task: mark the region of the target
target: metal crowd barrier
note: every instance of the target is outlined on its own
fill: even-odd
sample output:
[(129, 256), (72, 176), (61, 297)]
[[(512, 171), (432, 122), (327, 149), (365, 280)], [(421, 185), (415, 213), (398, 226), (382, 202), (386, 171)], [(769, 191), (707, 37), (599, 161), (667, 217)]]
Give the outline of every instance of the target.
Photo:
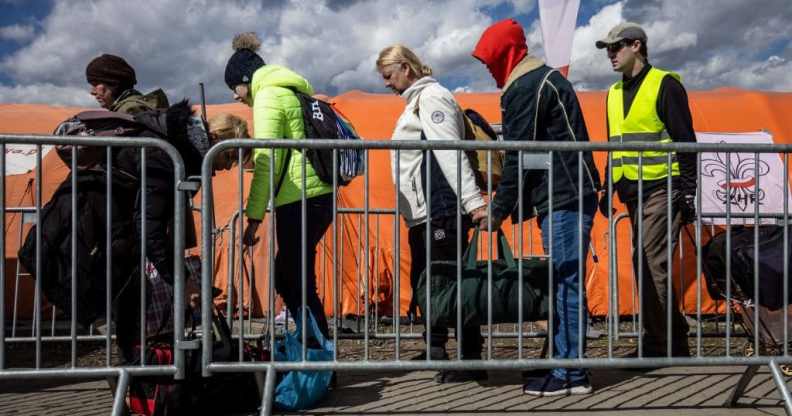
[[(217, 362), (212, 360), (212, 335), (210, 331), (203, 331), (203, 372), (205, 376), (227, 372), (252, 372), (266, 376), (262, 399), (262, 414), (270, 414), (272, 410), (272, 402), (277, 372), (297, 370), (367, 371), (416, 370), (510, 370), (565, 368), (585, 368), (602, 371), (606, 369), (631, 367), (688, 366), (749, 366), (741, 378), (726, 405), (733, 406), (740, 397), (759, 366), (766, 365), (770, 368), (776, 385), (782, 396), (787, 413), (792, 415), (792, 402), (781, 372), (780, 365), (792, 363), (792, 357), (789, 353), (788, 315), (784, 314), (783, 349), (778, 355), (771, 355), (761, 348), (759, 335), (755, 333), (753, 341), (755, 355), (748, 357), (735, 356), (732, 344), (734, 336), (744, 336), (732, 330), (735, 323), (728, 305), (733, 296), (731, 287), (727, 287), (726, 294), (725, 354), (711, 355), (705, 354), (702, 341), (704, 332), (702, 316), (702, 261), (701, 257), (703, 218), (708, 214), (701, 212), (701, 199), (697, 201), (699, 215), (692, 226), (695, 230), (696, 262), (696, 324), (691, 357), (676, 357), (671, 355), (672, 330), (670, 306), (665, 317), (647, 316), (637, 313), (637, 321), (632, 324), (632, 334), (621, 332), (619, 324), (617, 281), (615, 228), (616, 223), (625, 218), (612, 215), (613, 198), (610, 198), (608, 222), (610, 233), (608, 252), (608, 315), (606, 320), (607, 354), (602, 357), (585, 357), (582, 343), (579, 344), (579, 356), (586, 358), (568, 359), (533, 357), (526, 356), (523, 351), (523, 339), (527, 335), (523, 328), (524, 321), (521, 311), (515, 333), (501, 334), (516, 338), (517, 358), (496, 358), (493, 353), (493, 338), (498, 334), (494, 331), (491, 317), (492, 303), (500, 300), (492, 299), (490, 291), (487, 329), (484, 333), (486, 340), (484, 358), (477, 360), (432, 360), (428, 345), (426, 345), (426, 360), (415, 360), (405, 359), (401, 354), (402, 343), (407, 337), (402, 332), (398, 316), (393, 317), (394, 323), (392, 333), (379, 333), (375, 323), (374, 332), (370, 331), (369, 284), (369, 277), (365, 276), (362, 281), (364, 312), (363, 351), (348, 359), (339, 359), (339, 347), (344, 348), (338, 341), (344, 337), (339, 333), (338, 320), (339, 281), (337, 264), (338, 260), (338, 219), (340, 215), (349, 215), (351, 210), (337, 206), (339, 184), (333, 180), (333, 221), (329, 230), (330, 245), (333, 256), (331, 271), (333, 279), (332, 298), (332, 309), (336, 324), (331, 326), (332, 337), (335, 348), (335, 355), (333, 361), (307, 361), (304, 346), (301, 361), (291, 362), (268, 361), (264, 362), (246, 362), (241, 359), (237, 362)], [(304, 154), (309, 149), (333, 149), (334, 155), (338, 155), (338, 149), (350, 148), (366, 150), (366, 168), (363, 178), (356, 179), (363, 182), (363, 208), (352, 211), (354, 215), (362, 214), (360, 228), (361, 232), (368, 232), (370, 219), (375, 210), (370, 207), (370, 194), (372, 185), (379, 190), (391, 188), (396, 201), (399, 197), (399, 178), (394, 182), (372, 184), (370, 180), (369, 153), (379, 151), (393, 151), (398, 161), (401, 150), (424, 150), (424, 157), (431, 158), (434, 150), (451, 150), (456, 152), (457, 162), (461, 160), (463, 150), (485, 150), (494, 151), (517, 152), (518, 171), (523, 172), (523, 154), (546, 153), (549, 171), (553, 171), (552, 167), (555, 162), (555, 154), (562, 152), (573, 152), (577, 154), (578, 172), (577, 185), (579, 195), (583, 185), (583, 152), (606, 152), (610, 163), (613, 151), (627, 151), (642, 152), (647, 151), (666, 152), (669, 170), (672, 162), (672, 152), (697, 154), (698, 171), (701, 172), (701, 152), (734, 153), (749, 153), (757, 156), (762, 153), (774, 153), (783, 154), (784, 170), (784, 178), (788, 178), (788, 170), (789, 154), (792, 150), (791, 145), (759, 145), (684, 143), (661, 144), (645, 143), (581, 143), (559, 142), (505, 142), (501, 141), (488, 143), (460, 141), (376, 141), (293, 140), (247, 140), (239, 139), (224, 141), (214, 146), (208, 153), (204, 161), (202, 175), (203, 196), (201, 212), (210, 212), (213, 204), (212, 187), (212, 161), (219, 152), (237, 148), (241, 167), (243, 149), (263, 148), (272, 149), (293, 149)], [(206, 328), (211, 325), (212, 303), (210, 294), (212, 287), (213, 264), (212, 247), (214, 225), (210, 216), (204, 215), (202, 221), (202, 326)], [(659, 357), (649, 357), (644, 355), (644, 342), (641, 330), (645, 319), (667, 319), (667, 355)], [(266, 330), (269, 334), (270, 347), (273, 351), (275, 346), (274, 309), (274, 275), (280, 271), (273, 269), (275, 251), (273, 242), (274, 236), (270, 235), (269, 263), (270, 267), (269, 304)], [(394, 247), (393, 270), (394, 316), (400, 309), (400, 262), (399, 255), (400, 239), (399, 232), (395, 231), (391, 243)], [(389, 340), (393, 353), (393, 359), (372, 359), (369, 349), (372, 340), (379, 338)], [(623, 337), (633, 335), (637, 341), (638, 356), (634, 358), (621, 357), (614, 352), (616, 344)], [(302, 224), (301, 234), (303, 248), (306, 242), (305, 229), (306, 216), (305, 162), (303, 163)], [(367, 275), (370, 270), (370, 237), (362, 238), (364, 247), (363, 269)], [(782, 214), (774, 214), (774, 218), (781, 218), (784, 225), (789, 223), (788, 188), (784, 188), (784, 208)], [(554, 315), (552, 295), (550, 301), (550, 311), (546, 333), (537, 333), (532, 335), (546, 335), (549, 339), (553, 339), (553, 325)], [(643, 269), (638, 267), (637, 283), (633, 292), (638, 301), (643, 298)], [(269, 199), (274, 200), (273, 190), (275, 181), (274, 164), (274, 151), (269, 154), (271, 168), (269, 174), (270, 192)], [(518, 175), (518, 208), (520, 219), (524, 218), (522, 205), (523, 175)], [(787, 292), (788, 262), (785, 256), (784, 261), (784, 307), (788, 310), (789, 302)], [(492, 283), (492, 270), (491, 265), (493, 260), (492, 237), (490, 237), (489, 252), (485, 256), (490, 266), (487, 283), (490, 288)], [(517, 234), (516, 250), (520, 254), (525, 253), (522, 227)], [(461, 282), (461, 265), (460, 241), (457, 240), (457, 283)], [(579, 287), (584, 289), (585, 262), (579, 262)], [(305, 318), (306, 294), (304, 289), (302, 294), (303, 332), (303, 345), (305, 345)], [(668, 264), (673, 264), (674, 249), (668, 237), (667, 251)], [(400, 220), (397, 207), (392, 219), (393, 230), (399, 230)], [(667, 274), (668, 299), (672, 299), (672, 274), (669, 270)], [(302, 257), (302, 287), (306, 288), (306, 257)], [(767, 215), (759, 213), (758, 205), (753, 215), (746, 215), (759, 224), (759, 219)], [(671, 215), (673, 202), (669, 191), (666, 203), (667, 216)], [(426, 332), (431, 334), (431, 310), (427, 310), (425, 319), (427, 323)], [(758, 263), (754, 263), (754, 287), (759, 288)], [(604, 185), (608, 193), (613, 197), (614, 185), (611, 178)], [(579, 337), (583, 338), (586, 330), (581, 318), (578, 330)], [(727, 208), (726, 218), (728, 222), (737, 216), (730, 212), (730, 204), (726, 204)], [(456, 331), (457, 335), (461, 328), (461, 313), (458, 308)], [(431, 183), (430, 163), (426, 163), (426, 182)], [(241, 193), (247, 192), (242, 188), (242, 171), (240, 167), (239, 172), (239, 188)], [(522, 283), (522, 255), (517, 257), (520, 269), (520, 286)], [(759, 328), (759, 313), (754, 313), (754, 328)], [(639, 201), (643, 191), (643, 180), (638, 180)], [(759, 289), (754, 294), (753, 305), (759, 305)], [(784, 235), (784, 249), (788, 252), (788, 237), (786, 229)], [(269, 217), (271, 231), (275, 229), (275, 216)], [(461, 169), (457, 163), (457, 183), (461, 183)], [(244, 211), (242, 195), (239, 196), (239, 213)], [(638, 158), (639, 170), (644, 168), (644, 156)], [(550, 214), (553, 212), (553, 193), (550, 192)], [(548, 284), (553, 288), (553, 273), (551, 268)], [(487, 194), (493, 195), (492, 181), (489, 182)], [(461, 208), (457, 208), (457, 225), (461, 220)], [(642, 218), (638, 219), (637, 230), (643, 230)], [(578, 198), (578, 210), (582, 211), (583, 203), (582, 198)], [(431, 248), (427, 247), (427, 262), (431, 261)], [(549, 356), (553, 357), (553, 342), (549, 343)], [(241, 335), (238, 339), (240, 351), (245, 337)], [(579, 253), (583, 254), (583, 244), (581, 239), (578, 246)], [(673, 187), (670, 174), (666, 183), (669, 188)], [(727, 251), (727, 264), (731, 264), (731, 253)], [(457, 344), (457, 358), (461, 352), (461, 344)], [(731, 179), (726, 177), (728, 195)], [(377, 212), (375, 216), (379, 225), (381, 212)], [(491, 207), (487, 207), (487, 217), (491, 218)], [(638, 237), (638, 244), (642, 245), (642, 231)], [(698, 194), (701, 195), (701, 181), (698, 181)], [(552, 174), (548, 189), (553, 190)], [(578, 227), (582, 227), (582, 216), (579, 216)], [(427, 284), (427, 299), (432, 297)], [(667, 220), (667, 225), (670, 236), (671, 222)], [(241, 233), (239, 233), (239, 247), (242, 248)], [(638, 204), (639, 218), (643, 204)], [(725, 228), (730, 237), (730, 224)], [(376, 235), (375, 244), (379, 244), (379, 235)], [(425, 237), (430, 238), (429, 226)], [(431, 196), (431, 189), (426, 189), (427, 194)], [(522, 309), (522, 296), (520, 296), (520, 309)], [(461, 300), (457, 290), (457, 301)], [(489, 229), (489, 236), (495, 230)], [(758, 242), (758, 228), (755, 241)], [(757, 178), (755, 189), (759, 187)], [(548, 255), (552, 258), (552, 248)], [(412, 337), (419, 336), (413, 332)], [(427, 204), (431, 198), (427, 197)], [(580, 297), (584, 296), (580, 290)], [(491, 179), (491, 170), (488, 174)]]
[[(172, 365), (147, 365), (142, 359), (139, 365), (118, 365), (113, 358), (114, 327), (112, 323), (112, 273), (113, 267), (111, 230), (113, 186), (113, 149), (121, 147), (139, 148), (142, 174), (139, 185), (145, 190), (147, 177), (146, 164), (148, 149), (158, 149), (165, 153), (173, 165), (175, 211), (173, 221), (174, 244), (172, 248), (174, 255), (173, 311), (184, 311), (184, 244), (185, 226), (184, 219), (186, 203), (185, 192), (185, 167), (181, 156), (172, 145), (160, 139), (137, 137), (114, 137), (110, 138), (19, 135), (0, 135), (0, 172), (6, 172), (6, 144), (32, 145), (36, 147), (33, 199), (34, 207), (10, 207), (6, 197), (6, 176), (0, 183), (0, 215), (4, 231), (0, 236), (0, 252), (6, 252), (7, 213), (21, 213), (21, 223), (18, 232), (20, 247), (23, 240), (23, 226), (38, 223), (45, 202), (42, 198), (42, 183), (44, 178), (41, 147), (48, 145), (71, 145), (71, 172), (78, 172), (78, 153), (93, 147), (105, 148), (106, 178), (106, 203), (105, 210), (107, 217), (105, 238), (106, 260), (106, 297), (104, 305), (106, 328), (105, 334), (97, 335), (93, 325), (80, 331), (77, 321), (77, 304), (85, 300), (77, 298), (77, 256), (76, 252), (77, 220), (78, 175), (71, 175), (71, 302), (68, 325), (68, 335), (57, 334), (65, 322), (57, 322), (53, 305), (49, 333), (44, 332), (42, 278), (56, 278), (42, 275), (44, 262), (53, 260), (41, 258), (42, 232), (41, 227), (36, 227), (35, 269), (24, 273), (17, 264), (14, 280), (14, 301), (10, 329), (6, 308), (5, 296), (0, 296), (0, 380), (17, 379), (85, 379), (106, 378), (114, 392), (113, 415), (121, 415), (125, 410), (124, 402), (131, 377), (143, 376), (173, 376), (177, 379), (185, 378), (185, 350), (198, 345), (185, 340), (184, 313), (173, 313), (173, 329), (174, 361)], [(22, 334), (22, 319), (17, 316), (20, 280), (35, 277), (33, 316), (29, 333)], [(78, 346), (91, 341), (104, 341), (103, 364), (78, 365)], [(19, 362), (8, 362), (8, 349), (10, 345), (34, 343), (34, 364), (32, 368), (21, 368)], [(141, 318), (141, 345), (146, 343), (146, 300), (145, 285), (146, 239), (142, 238), (140, 245)], [(64, 368), (62, 363), (43, 362), (43, 343), (52, 344), (69, 342), (70, 359)], [(145, 233), (146, 192), (141, 192), (141, 226)], [(5, 290), (8, 277), (5, 265), (0, 270), (0, 287)]]

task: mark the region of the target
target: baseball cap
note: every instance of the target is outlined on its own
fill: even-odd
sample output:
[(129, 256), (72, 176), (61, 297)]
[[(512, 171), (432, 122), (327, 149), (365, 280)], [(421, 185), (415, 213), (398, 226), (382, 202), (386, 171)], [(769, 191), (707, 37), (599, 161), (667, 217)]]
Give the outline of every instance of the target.
[(598, 49), (602, 49), (611, 44), (613, 44), (625, 39), (640, 40), (646, 45), (647, 40), (647, 36), (645, 31), (638, 24), (630, 22), (624, 22), (617, 25), (610, 30), (605, 38), (597, 41), (595, 44)]

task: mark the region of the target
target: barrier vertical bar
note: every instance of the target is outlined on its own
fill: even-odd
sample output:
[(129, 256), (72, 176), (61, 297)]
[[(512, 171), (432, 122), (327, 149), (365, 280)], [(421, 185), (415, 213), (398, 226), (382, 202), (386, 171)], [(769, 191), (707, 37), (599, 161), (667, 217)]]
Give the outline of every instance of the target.
[(784, 237), (783, 250), (784, 255), (783, 262), (783, 280), (784, 312), (783, 339), (783, 356), (789, 355), (788, 321), (789, 297), (788, 288), (789, 290), (789, 261), (788, 257), (789, 249), (789, 205), (788, 201), (789, 195), (789, 181), (788, 170), (789, 154), (784, 152), (784, 164), (783, 173), (784, 183), (783, 196), (784, 200), (783, 205), (783, 219), (784, 229), (783, 233)]
[(586, 341), (586, 331), (583, 325), (588, 326), (588, 321), (584, 322), (584, 310), (586, 306), (583, 295), (585, 288), (585, 283), (584, 279), (586, 262), (587, 258), (584, 257), (583, 214), (584, 209), (583, 196), (583, 153), (578, 151), (578, 246), (578, 286), (577, 290), (578, 294), (578, 353), (577, 358), (582, 359), (584, 355), (584, 345)]
[(35, 267), (36, 271), (34, 301), (34, 318), (35, 350), (35, 368), (40, 370), (41, 366), (41, 292), (41, 282), (47, 276), (42, 276), (41, 241), (42, 237), (42, 233), (40, 224), (42, 203), (42, 187), (41, 182), (43, 177), (42, 172), (42, 145), (36, 144), (35, 191), (36, 228)]
[[(677, 309), (677, 306), (672, 292), (673, 288), (672, 269), (673, 271), (673, 252), (672, 223), (673, 219), (672, 202), (673, 187), (672, 180), (672, 152), (666, 153), (667, 161), (667, 174), (666, 178), (667, 182), (666, 203), (666, 259), (667, 263), (666, 278), (667, 282), (666, 293), (667, 298), (666, 319), (666, 350), (668, 358), (672, 357), (672, 329), (673, 325), (672, 316), (672, 306)], [(681, 239), (678, 244), (682, 245)]]
[[(141, 241), (141, 249), (139, 263), (140, 261), (140, 284), (139, 293), (141, 301), (140, 320), (140, 344), (143, 349), (146, 344), (146, 312), (147, 308), (146, 297), (146, 271), (147, 267), (146, 254), (147, 226), (146, 222), (147, 212), (147, 172), (146, 147), (141, 147), (140, 152), (141, 160), (140, 164), (141, 178), (140, 199), (141, 203), (140, 208), (141, 212), (140, 217), (141, 231), (140, 235)], [(140, 359), (140, 366), (146, 366), (145, 359)]]
[(110, 367), (111, 363), (112, 343), (112, 291), (113, 287), (112, 270), (113, 263), (112, 238), (111, 234), (112, 228), (112, 220), (113, 216), (112, 203), (113, 194), (112, 179), (113, 164), (112, 159), (112, 148), (108, 146), (106, 148), (106, 204), (105, 208), (106, 218), (106, 225), (105, 246), (106, 254), (105, 262), (106, 286), (105, 313), (106, 326), (105, 349), (105, 360), (106, 366)]
[[(394, 306), (393, 310), (394, 318), (395, 340), (395, 360), (400, 361), (400, 334), (401, 330), (400, 299), (400, 223), (400, 211), (398, 202), (400, 197), (400, 175), (395, 175), (395, 184), (394, 188), (395, 194), (395, 211), (393, 228), (394, 242), (393, 248), (394, 270)], [(395, 151), (396, 172), (400, 172), (400, 151), (397, 147)]]
[[(638, 330), (638, 357), (643, 359), (643, 337), (644, 319), (646, 308), (643, 293), (644, 288), (643, 279), (644, 275), (643, 264), (646, 259), (644, 259), (644, 252), (643, 237), (644, 233), (643, 224), (643, 207), (644, 203), (643, 192), (643, 153), (639, 151), (638, 162), (638, 208), (638, 247), (634, 247), (634, 250), (638, 251), (638, 290), (639, 310), (638, 317), (639, 321)], [(670, 305), (665, 306), (670, 307)]]
[(70, 216), (71, 221), (70, 252), (71, 259), (70, 272), (70, 282), (71, 286), (70, 291), (70, 331), (71, 343), (70, 360), (72, 369), (76, 367), (76, 351), (77, 347), (76, 332), (76, 319), (77, 309), (76, 305), (77, 299), (77, 252), (76, 248), (77, 244), (77, 195), (79, 191), (77, 183), (78, 172), (77, 169), (77, 163), (78, 151), (77, 146), (71, 146), (71, 191), (70, 202), (71, 212)]
[[(301, 322), (302, 330), (301, 332), (302, 338), (301, 361), (307, 361), (307, 266), (307, 211), (306, 180), (306, 161), (307, 163), (306, 149), (302, 148), (300, 151), (302, 157), (301, 166), (301, 182), (302, 186), (301, 195), (301, 260), (301, 305)], [(313, 251), (311, 255), (316, 255)]]
[[(4, 141), (0, 143), (0, 174), (2, 174), (0, 181), (0, 227), (3, 231), (0, 235), (0, 253), (5, 253), (6, 247), (5, 233), (6, 227), (6, 191), (5, 187), (6, 161), (6, 145)], [(0, 370), (5, 369), (5, 335), (6, 331), (5, 314), (5, 290), (6, 284), (5, 267), (0, 267), (0, 286), (3, 290), (3, 296), (0, 296)], [(23, 212), (20, 217), (25, 217)]]
[[(426, 360), (431, 362), (431, 334), (432, 330), (431, 319), (431, 283), (431, 262), (432, 228), (431, 223), (432, 217), (431, 213), (432, 185), (432, 173), (431, 169), (432, 157), (432, 151), (427, 149), (424, 153), (424, 158), (426, 165), (426, 186), (425, 193), (426, 217), (425, 250), (426, 254), (425, 283), (426, 281), (426, 300), (425, 304), (426, 310), (426, 315), (424, 319), (425, 334)], [(415, 263), (411, 263), (411, 268), (415, 267)]]
[[(332, 263), (333, 294), (332, 293), (333, 311), (333, 328), (334, 332), (333, 337), (333, 359), (336, 363), (338, 359), (338, 332), (339, 320), (338, 293), (339, 289), (338, 278), (338, 255), (337, 246), (338, 226), (337, 222), (338, 210), (337, 202), (338, 192), (338, 180), (337, 175), (333, 174), (332, 193), (332, 250), (333, 254)], [(333, 172), (338, 172), (338, 150), (333, 148)], [(366, 169), (369, 169), (367, 164)]]
[[(237, 301), (238, 325), (239, 336), (237, 346), (238, 359), (241, 363), (244, 359), (244, 339), (245, 335), (244, 320), (245, 311), (244, 306), (245, 270), (244, 255), (245, 251), (244, 238), (244, 232), (240, 232), (237, 242), (231, 242), (231, 244), (237, 244), (238, 253), (237, 266), (239, 278)], [(238, 212), (244, 212), (244, 189), (243, 160), (243, 150), (241, 147), (237, 149), (237, 159), (238, 171), (237, 180), (238, 196), (237, 200), (238, 204)], [(241, 215), (239, 216), (240, 228), (244, 221)], [(235, 258), (229, 258), (228, 262), (234, 262)], [(233, 275), (228, 278), (233, 280)], [(274, 199), (271, 206), (274, 206)]]
[[(754, 297), (754, 331), (755, 355), (759, 356), (763, 355), (760, 349), (759, 317), (760, 300), (759, 272), (759, 225), (760, 227), (759, 208), (760, 203), (759, 198), (760, 186), (759, 153), (754, 153), (754, 171), (755, 175), (754, 192), (756, 199), (754, 202), (754, 259), (753, 263)], [(786, 258), (787, 253), (784, 253)]]
[[(202, 213), (201, 220), (201, 298), (201, 328), (212, 328), (211, 316), (212, 298), (206, 294), (212, 294), (212, 285), (211, 280), (213, 276), (214, 257), (212, 256), (213, 232), (215, 226), (212, 215), (205, 215), (213, 210), (212, 164), (217, 153), (210, 150), (202, 163), (201, 178), (202, 184), (201, 209)], [(203, 330), (201, 343), (201, 372), (203, 377), (207, 377), (211, 374), (208, 368), (212, 359), (213, 346), (212, 331)], [(228, 243), (233, 244), (233, 240)]]
[[(553, 195), (554, 185), (554, 151), (548, 152), (548, 213), (547, 211), (548, 227), (547, 248), (546, 253), (549, 257), (548, 278), (548, 285), (549, 293), (547, 331), (548, 351), (548, 357), (554, 358), (554, 340), (555, 332), (554, 328), (555, 320), (555, 298), (557, 291), (554, 282), (554, 271), (555, 265), (553, 256), (554, 224), (554, 217), (553, 219), (554, 209), (553, 205), (554, 199)], [(545, 230), (540, 230), (544, 234)]]
[(608, 202), (607, 206), (608, 228), (608, 283), (609, 294), (608, 299), (609, 303), (608, 308), (609, 313), (608, 328), (608, 358), (613, 358), (613, 339), (619, 334), (618, 321), (619, 310), (617, 309), (618, 301), (618, 295), (615, 282), (618, 277), (618, 272), (616, 260), (615, 231), (615, 225), (613, 219), (613, 187), (612, 172), (613, 160), (612, 153), (609, 149), (607, 153), (608, 160), (606, 169), (607, 181), (607, 191)]
[[(461, 197), (462, 191), (461, 187), (462, 179), (461, 171), (462, 161), (461, 150), (456, 150), (456, 167), (457, 199), (456, 203), (457, 207), (456, 212), (456, 270), (457, 274), (456, 276), (457, 284), (456, 297), (457, 307), (455, 335), (457, 343), (457, 359), (462, 359), (462, 344), (464, 341), (464, 335), (462, 329), (462, 299), (461, 295), (462, 285), (462, 236), (463, 232), (462, 223), (462, 201)], [(466, 232), (464, 238), (468, 238)], [(473, 225), (478, 227), (478, 224)]]
[(518, 337), (517, 343), (518, 353), (518, 360), (522, 360), (523, 356), (523, 328), (524, 324), (523, 307), (524, 300), (523, 295), (524, 280), (523, 273), (524, 242), (523, 219), (523, 214), (524, 204), (523, 200), (524, 194), (523, 185), (523, 153), (520, 149), (517, 153), (518, 157), (518, 173), (517, 177), (518, 197), (518, 225), (519, 233), (517, 236), (519, 257), (518, 255), (518, 321), (517, 333)]
[(725, 226), (726, 240), (725, 246), (726, 256), (726, 356), (731, 356), (731, 300), (731, 220), (732, 222), (731, 213), (731, 153), (726, 152), (726, 170), (725, 174), (726, 178), (726, 222)]
[[(701, 217), (697, 215), (696, 222), (696, 277), (696, 285), (697, 321), (697, 357), (701, 357), (702, 345), (701, 304), (701, 284), (702, 266), (701, 243), (702, 239), (701, 232), (702, 230)], [(702, 212), (701, 206), (702, 202), (701, 194), (701, 181), (697, 181), (696, 212)], [(697, 172), (701, 172), (701, 153), (697, 151)]]
[[(493, 335), (492, 324), (493, 326), (492, 311), (493, 307), (492, 302), (493, 247), (492, 230), (492, 215), (491, 204), (488, 204), (488, 237), (487, 278), (487, 331), (488, 335), (487, 344), (487, 359), (492, 361), (493, 341)], [(487, 194), (491, 202), (492, 199), (492, 173), (490, 168), (492, 164), (491, 150), (487, 150), (487, 165), (488, 163)]]
[(116, 416), (120, 416), (125, 414), (126, 407), (125, 400), (130, 377), (128, 371), (124, 370), (119, 370), (118, 382), (114, 394), (113, 404), (111, 412), (111, 415)]
[[(275, 191), (275, 153), (276, 149), (272, 148), (270, 152), (269, 187), (269, 194), (270, 208), (269, 217), (270, 225), (268, 233), (270, 237), (268, 242), (269, 260), (268, 305), (268, 315), (267, 319), (269, 330), (269, 335), (270, 351), (275, 351), (275, 298), (276, 294), (274, 280), (275, 282), (277, 272), (275, 258), (276, 255), (275, 248), (276, 241), (278, 237), (276, 228)], [(288, 327), (288, 319), (285, 319), (285, 327)], [(285, 149), (284, 152), (291, 152), (291, 149)], [(271, 355), (271, 361), (275, 358)]]
[(364, 280), (365, 299), (364, 300), (365, 305), (364, 324), (364, 361), (369, 359), (369, 327), (370, 295), (369, 285), (370, 277), (370, 245), (369, 206), (370, 202), (369, 197), (370, 176), (369, 161), (369, 151), (365, 151), (365, 165), (364, 188), (364, 226), (365, 234), (361, 233), (361, 235), (365, 235)]

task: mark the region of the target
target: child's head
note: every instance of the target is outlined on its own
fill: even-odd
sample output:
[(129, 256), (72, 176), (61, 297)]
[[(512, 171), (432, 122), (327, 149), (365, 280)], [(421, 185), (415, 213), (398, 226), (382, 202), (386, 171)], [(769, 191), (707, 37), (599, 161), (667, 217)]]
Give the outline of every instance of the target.
[[(238, 138), (250, 138), (245, 120), (239, 117), (229, 113), (222, 113), (211, 117), (208, 121), (210, 134), (212, 138), (213, 145), (223, 140)], [(237, 149), (228, 149), (216, 155), (213, 166), (215, 170), (227, 170), (233, 167), (238, 160), (238, 154)], [(243, 156), (243, 166), (247, 167), (250, 158), (251, 150), (245, 148)]]

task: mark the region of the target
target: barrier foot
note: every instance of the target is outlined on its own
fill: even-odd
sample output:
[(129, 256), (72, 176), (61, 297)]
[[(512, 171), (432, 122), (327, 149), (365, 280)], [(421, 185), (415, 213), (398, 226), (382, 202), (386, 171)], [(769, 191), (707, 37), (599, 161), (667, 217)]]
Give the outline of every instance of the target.
[(759, 365), (749, 365), (741, 377), (738, 381), (732, 393), (725, 403), (725, 407), (730, 408), (736, 407), (739, 400), (742, 396), (746, 388), (755, 375), (759, 368)]
[(792, 416), (792, 397), (790, 397), (789, 389), (787, 387), (785, 380), (777, 363), (773, 360), (768, 365), (771, 371), (773, 378), (778, 389), (780, 394), (784, 401), (784, 405), (787, 416)]
[(276, 372), (273, 367), (268, 367), (266, 372), (266, 376), (264, 386), (262, 399), (262, 403), (260, 415), (263, 416), (269, 416), (272, 414), (273, 402), (273, 398), (275, 386), (276, 378)]
[(123, 416), (128, 414), (126, 403), (126, 394), (129, 382), (129, 373), (125, 370), (120, 370), (117, 381), (108, 379), (108, 381), (111, 385), (111, 388), (115, 383), (114, 398), (113, 405), (111, 414), (114, 416)]

